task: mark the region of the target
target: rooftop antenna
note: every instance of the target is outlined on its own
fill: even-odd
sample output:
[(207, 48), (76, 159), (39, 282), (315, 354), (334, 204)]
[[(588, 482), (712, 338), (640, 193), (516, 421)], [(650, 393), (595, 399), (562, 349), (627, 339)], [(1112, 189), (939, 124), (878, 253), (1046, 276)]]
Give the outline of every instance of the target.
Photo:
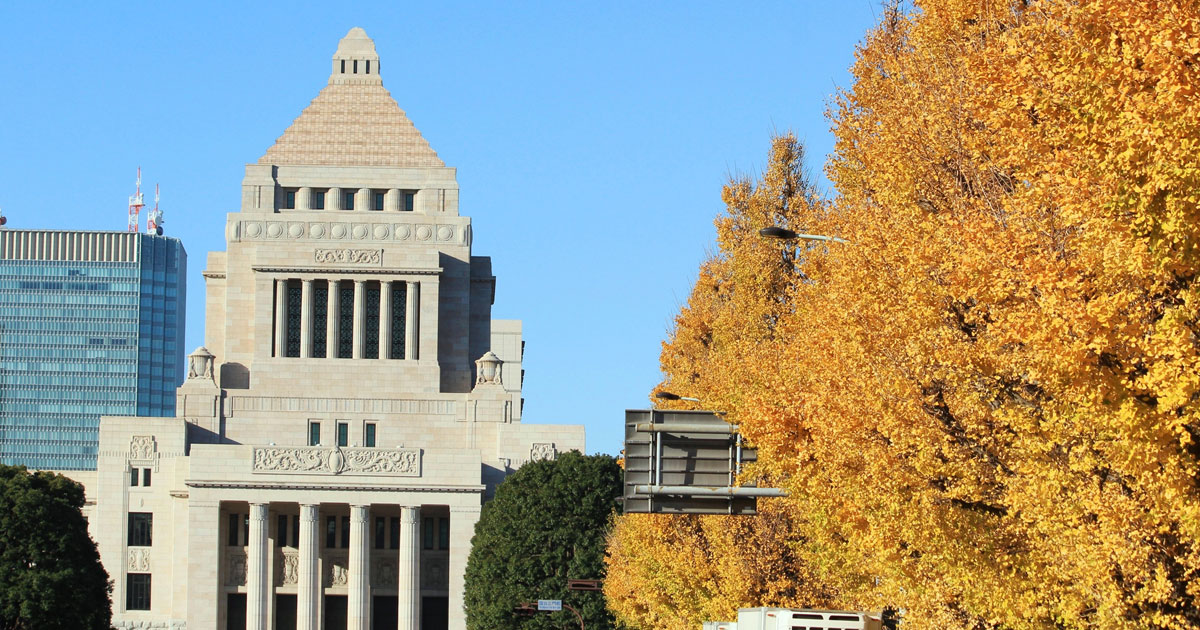
[(138, 228), (138, 219), (141, 208), (145, 206), (140, 188), (141, 178), (140, 166), (137, 170), (136, 191), (135, 195), (129, 197), (129, 209), (128, 232), (137, 232)]
[(162, 216), (162, 212), (159, 208), (159, 186), (156, 182), (154, 202), (155, 201), (154, 209), (148, 213), (147, 224), (147, 233), (161, 236), (163, 232), (162, 225), (163, 221)]

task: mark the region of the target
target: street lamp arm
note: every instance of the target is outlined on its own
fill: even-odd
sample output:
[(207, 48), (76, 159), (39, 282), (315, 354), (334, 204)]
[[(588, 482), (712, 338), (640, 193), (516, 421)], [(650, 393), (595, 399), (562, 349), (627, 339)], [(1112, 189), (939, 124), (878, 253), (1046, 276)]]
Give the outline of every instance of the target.
[(851, 243), (844, 239), (837, 237), (799, 233), (785, 228), (773, 226), (764, 228), (759, 231), (760, 236), (783, 240), (811, 240), (833, 242), (847, 244)]

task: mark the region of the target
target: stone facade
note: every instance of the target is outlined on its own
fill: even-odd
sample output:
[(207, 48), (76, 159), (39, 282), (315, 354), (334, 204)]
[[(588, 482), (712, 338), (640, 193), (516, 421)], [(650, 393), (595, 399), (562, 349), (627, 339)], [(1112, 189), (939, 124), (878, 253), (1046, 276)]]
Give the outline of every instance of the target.
[(464, 567), (482, 502), (498, 482), (521, 464), (585, 446), (582, 426), (521, 424), (521, 322), (490, 319), (495, 283), (488, 258), (471, 255), (471, 219), (459, 214), (455, 170), (444, 166), (382, 86), (373, 42), (356, 27), (339, 44), (329, 84), (258, 163), (246, 165), (241, 211), (227, 216), (227, 252), (210, 252), (204, 274), (207, 292), (205, 345), (188, 356), (186, 381), (177, 389), (176, 418), (106, 417), (101, 422), (98, 470), (74, 475), (88, 487), (90, 526), (113, 582), (114, 623), (121, 628), (186, 628), (190, 630), (291, 628), (465, 628), (462, 605)]

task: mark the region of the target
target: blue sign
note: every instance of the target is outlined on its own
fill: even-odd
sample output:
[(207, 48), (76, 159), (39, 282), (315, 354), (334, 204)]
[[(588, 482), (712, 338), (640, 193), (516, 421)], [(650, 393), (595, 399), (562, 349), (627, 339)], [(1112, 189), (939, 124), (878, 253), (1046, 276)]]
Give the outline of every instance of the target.
[(562, 604), (561, 600), (538, 600), (538, 611), (562, 611)]

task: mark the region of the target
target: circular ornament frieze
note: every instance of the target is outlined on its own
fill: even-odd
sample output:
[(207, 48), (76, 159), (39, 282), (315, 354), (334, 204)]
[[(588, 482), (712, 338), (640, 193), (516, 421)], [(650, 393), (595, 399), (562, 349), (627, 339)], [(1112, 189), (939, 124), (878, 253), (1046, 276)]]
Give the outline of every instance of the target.
[(283, 231), (283, 226), (278, 223), (270, 223), (267, 227), (267, 236), (271, 238), (278, 238), (282, 235)]
[(335, 224), (331, 230), (331, 234), (334, 239), (340, 239), (345, 238), (347, 231), (347, 227), (343, 224)]
[(298, 238), (302, 236), (304, 232), (304, 228), (303, 224), (295, 223), (288, 226), (288, 233), (291, 238)]
[(315, 239), (320, 239), (324, 237), (326, 232), (326, 228), (324, 224), (314, 224), (310, 226), (309, 231), (310, 236)]
[(453, 229), (448, 226), (439, 226), (437, 234), (438, 240), (442, 241), (446, 241), (450, 240), (453, 236)]
[(359, 225), (354, 227), (353, 234), (354, 238), (359, 239), (366, 239), (368, 232), (368, 228), (364, 225)]
[(374, 228), (373, 236), (377, 240), (382, 240), (388, 238), (389, 234), (389, 230), (388, 226), (384, 225), (379, 225)]
[(262, 225), (259, 223), (247, 223), (245, 226), (245, 231), (248, 236), (254, 238), (261, 236), (262, 232)]
[(428, 226), (421, 226), (417, 228), (416, 235), (419, 240), (426, 241), (430, 239), (432, 235), (432, 229)]
[(407, 240), (411, 238), (412, 232), (410, 227), (406, 225), (400, 225), (396, 227), (395, 235), (397, 239), (402, 240)]

